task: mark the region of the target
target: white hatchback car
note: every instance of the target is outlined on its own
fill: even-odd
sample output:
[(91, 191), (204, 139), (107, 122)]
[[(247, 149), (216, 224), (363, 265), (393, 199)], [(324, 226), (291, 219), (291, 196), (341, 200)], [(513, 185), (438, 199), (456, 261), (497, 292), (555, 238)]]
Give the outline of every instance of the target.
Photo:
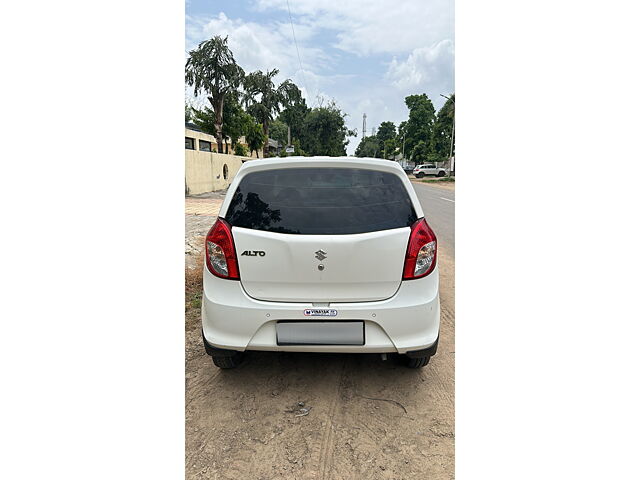
[(308, 352), (400, 353), (409, 367), (423, 367), (436, 352), (439, 338), (440, 312), (436, 237), (426, 221), (414, 190), (404, 171), (396, 162), (378, 159), (314, 157), (289, 157), (245, 162), (234, 179), (219, 212), (219, 217), (206, 237), (202, 311), (202, 333), (206, 351), (219, 368), (233, 368), (240, 362), (242, 352), (250, 350)]

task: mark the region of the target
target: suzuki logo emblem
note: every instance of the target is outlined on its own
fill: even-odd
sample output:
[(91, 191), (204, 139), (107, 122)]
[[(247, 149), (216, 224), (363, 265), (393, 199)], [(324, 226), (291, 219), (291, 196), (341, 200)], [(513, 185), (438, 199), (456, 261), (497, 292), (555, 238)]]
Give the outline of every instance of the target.
[(321, 249), (315, 252), (315, 258), (316, 258), (321, 261), (327, 258), (327, 252), (326, 252)]

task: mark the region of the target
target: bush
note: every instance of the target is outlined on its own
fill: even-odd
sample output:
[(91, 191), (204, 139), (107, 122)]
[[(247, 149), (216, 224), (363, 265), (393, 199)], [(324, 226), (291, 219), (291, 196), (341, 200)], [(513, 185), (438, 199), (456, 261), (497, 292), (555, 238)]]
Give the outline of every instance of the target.
[(453, 177), (440, 177), (442, 178), (434, 179), (427, 179), (421, 181), (424, 183), (434, 183), (451, 182), (455, 182), (455, 178)]
[(248, 156), (248, 152), (247, 148), (243, 145), (238, 143), (234, 149), (234, 154), (238, 156)]

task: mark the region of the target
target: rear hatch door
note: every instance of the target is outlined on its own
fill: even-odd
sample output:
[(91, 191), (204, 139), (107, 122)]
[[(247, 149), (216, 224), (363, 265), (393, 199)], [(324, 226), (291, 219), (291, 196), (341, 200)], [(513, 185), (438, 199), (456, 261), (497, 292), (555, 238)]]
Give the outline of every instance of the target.
[(390, 298), (400, 286), (410, 227), (417, 218), (405, 186), (396, 173), (355, 168), (318, 167), (272, 169), (249, 173), (239, 182), (225, 216), (231, 225), (239, 263), (240, 280), (246, 292), (253, 298), (270, 301), (313, 302), (319, 303), (371, 301)]

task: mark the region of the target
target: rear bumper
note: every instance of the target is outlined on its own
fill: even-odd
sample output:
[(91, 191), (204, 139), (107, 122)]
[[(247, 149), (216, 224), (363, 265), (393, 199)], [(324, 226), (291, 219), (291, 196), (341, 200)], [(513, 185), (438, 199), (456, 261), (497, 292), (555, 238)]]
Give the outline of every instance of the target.
[[(425, 278), (402, 282), (397, 292), (390, 298), (383, 301), (324, 304), (320, 306), (309, 303), (271, 302), (257, 300), (247, 295), (240, 282), (221, 279), (214, 276), (205, 268), (204, 272), (202, 314), (203, 338), (210, 348), (239, 351), (250, 350), (310, 352), (391, 353), (412, 353), (423, 350), (436, 352), (440, 321), (440, 309), (438, 289), (438, 266)], [(278, 345), (276, 339), (276, 323), (281, 320), (322, 321), (328, 319), (320, 317), (305, 317), (303, 313), (306, 308), (333, 308), (339, 313), (330, 320), (364, 321), (365, 345)]]

